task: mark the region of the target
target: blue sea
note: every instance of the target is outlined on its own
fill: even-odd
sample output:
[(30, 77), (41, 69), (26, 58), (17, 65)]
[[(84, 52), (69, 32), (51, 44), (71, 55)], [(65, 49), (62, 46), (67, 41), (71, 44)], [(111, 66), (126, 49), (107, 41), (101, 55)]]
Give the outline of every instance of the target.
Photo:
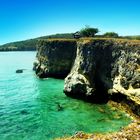
[[(63, 92), (64, 80), (54, 79), (52, 78), (40, 79), (37, 77), (32, 69), (34, 60), (35, 60), (36, 52), (0, 52), (0, 140), (51, 140), (59, 137), (70, 136), (74, 134), (79, 131), (87, 132), (88, 133), (101, 132), (101, 133), (118, 131), (121, 127), (125, 126), (131, 122), (130, 118), (125, 114), (119, 111), (113, 109), (107, 105), (100, 105), (88, 103), (78, 100), (67, 97)], [(24, 69), (22, 73), (16, 73), (16, 69)]]

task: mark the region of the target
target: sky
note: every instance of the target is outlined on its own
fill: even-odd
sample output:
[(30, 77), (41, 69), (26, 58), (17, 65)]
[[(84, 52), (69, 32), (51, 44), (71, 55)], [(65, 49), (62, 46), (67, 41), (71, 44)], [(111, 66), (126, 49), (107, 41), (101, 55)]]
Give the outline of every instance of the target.
[(68, 33), (75, 32), (86, 26), (84, 25), (88, 25), (91, 27), (98, 28), (100, 32), (98, 33), (101, 34), (108, 32), (116, 32), (120, 35), (140, 35), (140, 0), (0, 0), (0, 45), (10, 42), (24, 40), (47, 35), (59, 33)]

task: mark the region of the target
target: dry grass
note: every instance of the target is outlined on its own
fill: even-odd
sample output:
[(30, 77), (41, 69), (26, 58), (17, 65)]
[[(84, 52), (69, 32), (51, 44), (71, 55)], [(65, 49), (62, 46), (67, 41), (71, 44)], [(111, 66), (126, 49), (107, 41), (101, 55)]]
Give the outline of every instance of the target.
[(130, 46), (140, 46), (140, 40), (132, 40), (126, 39), (112, 38), (80, 38), (79, 41), (82, 42), (88, 42), (86, 43), (93, 41), (107, 41), (112, 42), (116, 44), (120, 44)]
[(99, 41), (105, 41), (112, 42), (117, 45), (123, 44), (122, 45), (130, 47), (129, 46), (131, 47), (136, 46), (140, 46), (140, 40), (132, 40), (126, 39), (112, 38), (92, 38), (88, 37), (88, 38), (73, 39), (58, 38), (45, 39), (41, 39), (38, 41), (51, 42), (71, 42), (76, 41), (77, 42), (81, 42), (85, 44), (90, 42)]

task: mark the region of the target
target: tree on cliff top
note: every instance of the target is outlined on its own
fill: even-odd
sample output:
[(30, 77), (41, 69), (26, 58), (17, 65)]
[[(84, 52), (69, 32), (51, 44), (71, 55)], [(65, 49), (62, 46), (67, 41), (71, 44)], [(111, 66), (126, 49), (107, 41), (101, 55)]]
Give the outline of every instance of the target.
[(92, 28), (88, 26), (86, 26), (86, 27), (80, 30), (80, 33), (82, 37), (94, 37), (97, 32), (98, 34), (99, 30), (96, 28)]
[(120, 36), (117, 34), (118, 33), (113, 32), (107, 32), (102, 36), (109, 37), (113, 37), (116, 38)]

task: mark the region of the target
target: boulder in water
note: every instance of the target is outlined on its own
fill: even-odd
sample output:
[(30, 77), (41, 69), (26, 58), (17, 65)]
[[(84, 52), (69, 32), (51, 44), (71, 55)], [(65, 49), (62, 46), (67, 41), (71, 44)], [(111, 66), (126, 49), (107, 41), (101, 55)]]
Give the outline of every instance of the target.
[(17, 72), (15, 73), (23, 73), (23, 69), (19, 69), (15, 71)]

